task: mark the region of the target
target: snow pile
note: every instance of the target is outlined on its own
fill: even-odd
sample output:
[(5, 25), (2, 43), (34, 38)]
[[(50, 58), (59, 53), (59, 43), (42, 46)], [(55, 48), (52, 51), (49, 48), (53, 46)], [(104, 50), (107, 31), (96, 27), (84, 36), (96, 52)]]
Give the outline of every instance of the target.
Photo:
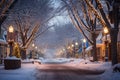
[(0, 67), (0, 80), (35, 80), (36, 79), (34, 75), (36, 71), (36, 65), (32, 64), (22, 64), (21, 68), (20, 69), (10, 70), (5, 70), (3, 65), (3, 67)]
[(4, 59), (15, 60), (20, 60), (22, 59), (15, 57), (17, 56), (13, 56), (11, 57), (7, 57)]
[(108, 69), (101, 75), (100, 74), (101, 80), (120, 80), (120, 72), (115, 72), (114, 73), (113, 68), (115, 68), (115, 66), (119, 66), (120, 68), (120, 64), (118, 64)]
[(101, 71), (102, 70), (103, 71), (110, 68), (111, 66), (111, 62), (99, 62), (101, 61), (97, 62), (91, 62), (88, 60), (80, 59), (76, 59), (75, 61), (75, 58), (72, 62), (68, 63), (66, 63), (66, 64), (71, 66), (75, 68), (87, 70)]
[(24, 63), (31, 63), (35, 60), (33, 59), (24, 59), (26, 60), (21, 60), (23, 64)]
[(42, 63), (58, 63), (56, 64), (60, 63), (64, 63), (68, 62), (68, 59), (66, 59), (60, 58), (62, 59), (58, 58), (59, 59), (55, 58), (57, 59), (46, 59), (42, 60)]

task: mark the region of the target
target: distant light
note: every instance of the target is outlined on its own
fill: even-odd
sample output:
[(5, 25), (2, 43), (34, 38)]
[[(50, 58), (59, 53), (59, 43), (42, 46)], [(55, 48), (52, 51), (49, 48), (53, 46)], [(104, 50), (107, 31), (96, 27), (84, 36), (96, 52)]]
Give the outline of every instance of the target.
[(37, 49), (37, 45), (35, 48)]
[(74, 47), (74, 44), (72, 44), (72, 47)]
[(12, 33), (14, 32), (14, 30), (13, 26), (10, 26), (9, 28), (9, 32)]
[(78, 45), (78, 42), (76, 42), (75, 45)]
[(62, 50), (65, 51), (65, 49)]
[(105, 34), (107, 34), (109, 32), (107, 27), (106, 27), (103, 29)]
[(33, 43), (32, 46), (33, 47), (36, 45)]
[(86, 39), (83, 39), (83, 42), (86, 43)]
[(70, 46), (68, 46), (68, 49), (70, 49)]

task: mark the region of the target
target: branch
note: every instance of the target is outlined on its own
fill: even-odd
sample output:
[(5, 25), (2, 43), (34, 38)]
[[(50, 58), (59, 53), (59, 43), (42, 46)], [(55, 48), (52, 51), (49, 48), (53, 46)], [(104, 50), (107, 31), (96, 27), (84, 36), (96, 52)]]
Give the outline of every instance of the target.
[(110, 23), (107, 18), (103, 9), (102, 5), (99, 0), (95, 0), (96, 4), (98, 5), (98, 9), (99, 9), (102, 16), (102, 17), (106, 23), (108, 28), (110, 29), (111, 27)]
[[(6, 12), (11, 5), (14, 1), (15, 0), (10, 0), (8, 4), (4, 7), (0, 14), (0, 17), (4, 16)], [(2, 1), (4, 2), (6, 1)], [(5, 4), (6, 3), (4, 3), (4, 4)]]
[(87, 5), (93, 12), (96, 17), (96, 19), (97, 17), (103, 27), (107, 27), (107, 26), (103, 19), (99, 13), (89, 1), (90, 0), (85, 0), (85, 1)]
[[(93, 42), (88, 38), (87, 35), (84, 33), (83, 29), (80, 27), (79, 22), (80, 20), (78, 20), (78, 13), (77, 12), (76, 13), (74, 9), (71, 9), (71, 7), (69, 6), (69, 4), (67, 4), (68, 3), (63, 0), (65, 4), (67, 5), (68, 13), (69, 13), (69, 16), (72, 22), (75, 26), (78, 29), (90, 43), (93, 44)], [(70, 9), (71, 13), (69, 12), (69, 9)], [(84, 26), (83, 24), (82, 26)], [(71, 15), (71, 14), (73, 14)], [(73, 16), (73, 17), (72, 17)]]
[(49, 26), (51, 27), (48, 27), (43, 31), (37, 35), (35, 37), (33, 40), (37, 38), (42, 34), (46, 32), (49, 28), (53, 27), (54, 26)]
[[(72, 8), (73, 14), (75, 15), (73, 15), (75, 19), (76, 17), (76, 21), (78, 21), (78, 25), (80, 23), (84, 29), (85, 27), (85, 26), (82, 22), (80, 18), (77, 10), (74, 5), (72, 3), (71, 1), (72, 6), (73, 5)], [(87, 40), (92, 44), (94, 43), (88, 38), (88, 37), (80, 26), (78, 27), (81, 29), (82, 33)]]

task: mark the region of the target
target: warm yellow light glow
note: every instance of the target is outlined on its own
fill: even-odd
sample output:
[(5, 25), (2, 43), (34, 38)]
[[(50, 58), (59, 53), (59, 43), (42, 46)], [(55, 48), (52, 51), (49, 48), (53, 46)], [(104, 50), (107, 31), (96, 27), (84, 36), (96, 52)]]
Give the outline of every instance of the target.
[(72, 44), (72, 47), (74, 47), (74, 44)]
[(35, 48), (37, 49), (37, 45)]
[(70, 46), (67, 48), (70, 49)]
[(12, 33), (14, 30), (13, 26), (10, 26), (9, 28), (9, 32)]
[(76, 42), (75, 45), (78, 45), (78, 42)]
[(32, 46), (33, 47), (36, 45), (33, 43)]
[(83, 42), (86, 43), (86, 39), (83, 39)]
[(107, 27), (104, 28), (104, 33), (107, 34), (109, 32)]

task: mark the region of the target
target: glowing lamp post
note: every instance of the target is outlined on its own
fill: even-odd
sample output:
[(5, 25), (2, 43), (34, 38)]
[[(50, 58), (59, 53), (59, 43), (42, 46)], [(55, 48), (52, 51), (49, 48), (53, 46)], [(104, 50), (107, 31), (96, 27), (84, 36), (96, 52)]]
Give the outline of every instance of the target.
[(35, 49), (37, 50), (38, 47), (36, 45)]
[(78, 54), (78, 49), (79, 47), (78, 42), (75, 42), (75, 53), (76, 53), (75, 57), (79, 57), (77, 56)]
[(85, 45), (86, 43), (86, 39), (83, 39), (83, 57), (85, 60), (85, 50), (86, 46)]
[(73, 47), (74, 47), (74, 44), (70, 45)]
[(72, 56), (73, 58), (75, 55), (75, 47), (74, 42), (71, 46), (72, 48), (72, 53), (73, 51)]
[(35, 44), (33, 42), (32, 47), (35, 47)]
[(78, 46), (78, 42), (76, 42), (75, 45)]
[(107, 36), (108, 32), (109, 32), (107, 27), (106, 27), (102, 30), (104, 30), (105, 38), (105, 61), (108, 61), (108, 43)]
[(14, 36), (14, 30), (13, 26), (10, 26), (8, 30), (8, 41), (10, 48), (10, 52), (9, 56), (11, 57), (12, 56), (13, 48)]

